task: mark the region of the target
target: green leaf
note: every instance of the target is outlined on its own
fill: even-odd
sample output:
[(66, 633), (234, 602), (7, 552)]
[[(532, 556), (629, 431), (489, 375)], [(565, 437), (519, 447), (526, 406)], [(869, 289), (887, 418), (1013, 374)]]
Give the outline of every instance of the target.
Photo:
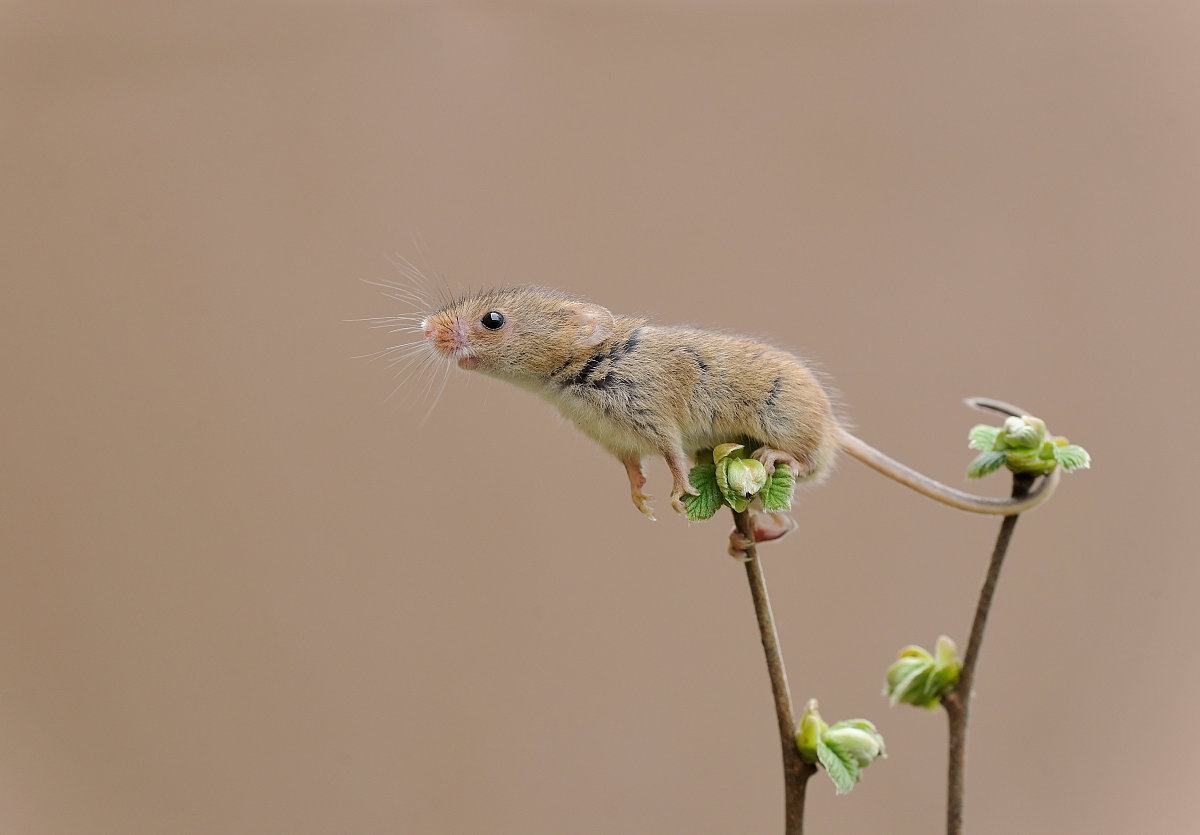
[(997, 470), (1006, 463), (1007, 453), (1003, 451), (994, 450), (982, 451), (970, 464), (967, 471), (968, 478), (981, 478)]
[(820, 740), (817, 745), (817, 758), (835, 785), (838, 794), (844, 794), (850, 791), (859, 778), (860, 770), (854, 757), (844, 750), (835, 740)]
[(722, 492), (716, 480), (716, 466), (709, 464), (693, 467), (689, 475), (689, 481), (700, 493), (695, 496), (684, 494), (683, 499), (689, 522), (693, 522), (706, 520), (712, 517), (720, 507), (723, 501)]
[(773, 474), (769, 474), (766, 482), (759, 494), (764, 510), (769, 511), (786, 511), (790, 510), (795, 487), (795, 480), (788, 465), (784, 464), (777, 465)]
[(1000, 428), (984, 424), (980, 424), (973, 427), (969, 433), (969, 447), (981, 451), (985, 451), (994, 449), (996, 440), (1000, 433)]
[(1070, 444), (1063, 446), (1055, 446), (1054, 453), (1055, 459), (1065, 472), (1077, 469), (1086, 469), (1090, 467), (1090, 454), (1082, 447), (1077, 445)]

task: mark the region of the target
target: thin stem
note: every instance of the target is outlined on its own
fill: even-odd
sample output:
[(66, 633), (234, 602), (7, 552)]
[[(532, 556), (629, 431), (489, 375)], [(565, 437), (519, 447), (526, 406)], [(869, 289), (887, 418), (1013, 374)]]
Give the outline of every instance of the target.
[[(774, 698), (781, 743), (785, 788), (785, 835), (802, 835), (806, 785), (816, 767), (802, 760), (795, 738), (796, 726), (786, 672), (780, 649), (772, 611), (760, 562), (757, 558), (756, 547), (752, 543), (746, 549), (746, 569)], [(748, 512), (734, 512), (736, 528), (750, 543), (754, 542), (753, 522)]]
[[(947, 835), (962, 835), (966, 746), (970, 702), (975, 670), (991, 605), (1001, 568), (1017, 522), (1018, 515), (1005, 516), (999, 531), (985, 579), (980, 594), (957, 686), (941, 700), (948, 716), (949, 732), (947, 820)], [(1014, 474), (1012, 492), (1013, 499), (1024, 498), (1029, 492), (1035, 477), (1026, 474)]]

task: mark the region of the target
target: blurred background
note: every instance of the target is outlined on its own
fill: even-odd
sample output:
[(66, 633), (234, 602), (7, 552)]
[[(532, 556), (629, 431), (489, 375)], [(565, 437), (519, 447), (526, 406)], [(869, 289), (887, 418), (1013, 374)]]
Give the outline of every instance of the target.
[[(728, 517), (690, 527), (667, 511), (652, 525), (632, 508), (622, 468), (530, 395), (456, 370), (427, 422), (432, 396), (360, 356), (400, 339), (344, 320), (406, 310), (361, 280), (398, 280), (387, 254), (407, 256), (451, 289), (526, 281), (558, 287), (628, 313), (761, 335), (819, 361), (861, 436), (897, 457), (962, 487), (971, 394), (1019, 402), (1092, 451), (1095, 464), (1019, 523), (977, 672), (966, 808), (970, 833), (1196, 831), (1200, 753), (1192, 713), (1200, 698), (1194, 474), (1200, 196), (1200, 9), (1192, 2), (579, 2), (537, 3), (6, 3), (0, 11), (1, 261), (0, 828), (9, 833), (780, 832), (782, 797), (775, 718), (743, 570), (725, 555)], [(763, 552), (796, 703), (816, 695), (828, 720), (868, 716), (884, 731), (890, 753), (844, 798), (820, 775), (808, 791), (811, 832), (929, 833), (943, 828), (945, 717), (886, 704), (882, 673), (903, 644), (965, 638), (997, 522), (936, 507), (847, 459), (832, 479), (797, 499), (800, 532)], [(669, 475), (656, 463), (649, 486), (665, 511)]]

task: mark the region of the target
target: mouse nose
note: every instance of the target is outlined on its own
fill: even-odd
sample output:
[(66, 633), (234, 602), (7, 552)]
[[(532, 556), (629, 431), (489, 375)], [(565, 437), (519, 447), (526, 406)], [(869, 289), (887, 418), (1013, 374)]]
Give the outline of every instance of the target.
[(435, 331), (434, 327), (430, 324), (428, 319), (426, 319), (421, 322), (424, 336), (428, 339), (433, 337)]

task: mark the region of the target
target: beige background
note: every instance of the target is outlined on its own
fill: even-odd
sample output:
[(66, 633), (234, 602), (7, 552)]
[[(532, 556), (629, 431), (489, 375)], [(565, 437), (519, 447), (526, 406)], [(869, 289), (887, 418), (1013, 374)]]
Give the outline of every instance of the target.
[[(630, 507), (622, 470), (529, 395), (457, 371), (424, 426), (428, 399), (354, 356), (388, 346), (388, 336), (342, 320), (402, 309), (357, 280), (395, 277), (385, 252), (423, 258), (452, 288), (524, 281), (556, 285), (626, 312), (763, 334), (820, 360), (863, 436), (956, 485), (967, 461), (965, 395), (983, 393), (1025, 404), (1093, 451), (1097, 466), (1020, 524), (979, 671), (967, 804), (971, 833), (1193, 831), (1200, 821), (1195, 506), (1197, 223), (1200, 217), (1200, 13), (1194, 3), (879, 3), (188, 4), (7, 3), (0, 13), (3, 135), (0, 545), (0, 828), (7, 833), (774, 833), (783, 820), (774, 720), (742, 570), (723, 555), (727, 520), (689, 528), (668, 514), (652, 526)], [(996, 523), (939, 509), (848, 461), (827, 485), (800, 498), (802, 533), (769, 550), (766, 563), (797, 701), (816, 694), (828, 719), (865, 715), (879, 721), (891, 753), (844, 799), (822, 777), (811, 789), (810, 831), (928, 833), (942, 826), (944, 719), (885, 705), (881, 674), (901, 645), (965, 633)], [(661, 464), (651, 474), (662, 507), (667, 481)]]

